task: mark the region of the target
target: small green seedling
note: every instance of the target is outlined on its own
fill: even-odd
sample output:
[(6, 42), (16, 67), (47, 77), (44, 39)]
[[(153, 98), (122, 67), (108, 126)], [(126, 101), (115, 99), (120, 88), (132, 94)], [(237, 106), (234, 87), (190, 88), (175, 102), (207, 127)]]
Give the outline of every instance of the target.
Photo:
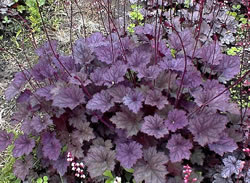
[(47, 176), (43, 176), (43, 178), (41, 178), (41, 177), (37, 179), (36, 183), (48, 183), (48, 177)]

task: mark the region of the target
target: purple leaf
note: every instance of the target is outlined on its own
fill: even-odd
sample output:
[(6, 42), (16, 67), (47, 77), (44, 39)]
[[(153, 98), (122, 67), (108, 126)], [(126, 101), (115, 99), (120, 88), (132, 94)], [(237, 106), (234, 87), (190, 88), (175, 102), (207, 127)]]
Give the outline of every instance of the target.
[[(56, 53), (57, 46), (57, 42), (56, 40), (52, 40), (49, 42), (47, 42), (42, 46), (36, 50), (37, 55), (41, 57), (48, 55), (53, 55), (53, 52), (54, 51)], [(51, 50), (51, 46), (52, 48)], [(52, 49), (53, 49), (53, 50), (52, 52)]]
[(95, 138), (95, 136), (93, 132), (93, 130), (90, 126), (89, 128), (90, 123), (89, 122), (85, 122), (80, 124), (81, 128), (80, 129), (78, 125), (78, 129), (73, 131), (72, 136), (72, 138), (80, 143), (83, 143), (83, 141), (90, 141), (90, 140)]
[(128, 64), (131, 69), (135, 71), (139, 71), (141, 67), (145, 67), (150, 61), (151, 57), (151, 54), (142, 50), (139, 48), (138, 48), (129, 56), (128, 57)]
[(152, 65), (154, 66), (150, 66), (148, 67), (144, 66), (140, 67), (138, 72), (139, 72), (137, 76), (141, 79), (142, 78), (146, 78), (152, 80), (156, 79), (159, 74), (161, 70), (160, 69), (157, 65)]
[(218, 42), (214, 43), (201, 47), (203, 48), (198, 49), (196, 55), (197, 53), (197, 57), (202, 58), (204, 62), (208, 63), (212, 65), (219, 65), (221, 60), (222, 60), (223, 56), (223, 54), (221, 52), (221, 48), (218, 43)]
[[(191, 89), (198, 87), (202, 83), (202, 79), (201, 75), (199, 71), (187, 71), (184, 77), (183, 84), (183, 86)], [(181, 78), (176, 82), (180, 85), (181, 83)]]
[(128, 108), (134, 112), (134, 113), (138, 113), (138, 112), (142, 106), (142, 102), (144, 101), (144, 97), (143, 93), (138, 90), (133, 90), (135, 91), (130, 91), (123, 99), (123, 103), (128, 106)]
[(28, 138), (28, 136), (26, 135), (21, 135), (17, 138), (19, 139), (16, 139), (14, 144), (15, 146), (13, 150), (13, 156), (15, 157), (19, 157), (25, 154), (28, 155), (29, 155), (30, 152), (32, 152), (32, 150), (35, 146), (35, 140), (33, 139)]
[(188, 120), (186, 116), (186, 112), (181, 110), (175, 109), (173, 110), (168, 113), (168, 117), (166, 121), (165, 119), (165, 123), (169, 130), (173, 132), (174, 132), (178, 129), (182, 129), (184, 127), (188, 125)]
[(14, 79), (8, 87), (6, 91), (5, 90), (5, 94), (6, 100), (10, 100), (11, 99), (17, 94), (18, 94), (21, 89), (30, 77), (30, 74), (29, 73), (25, 71), (21, 71), (21, 72), (16, 73)]
[(102, 146), (96, 147), (97, 146), (92, 146), (89, 150), (87, 155), (84, 159), (85, 162), (87, 167), (88, 167), (87, 169), (90, 174), (91, 178), (94, 178), (102, 175), (106, 170), (110, 170), (113, 171), (115, 166), (115, 152), (106, 148)]
[(52, 96), (51, 90), (55, 87), (51, 85), (50, 86), (42, 87), (43, 88), (38, 88), (35, 93), (36, 94), (41, 97), (45, 97), (45, 98), (47, 101), (52, 100), (53, 94)]
[(104, 82), (103, 76), (105, 72), (106, 73), (108, 70), (108, 68), (106, 67), (102, 68), (98, 67), (100, 68), (95, 69), (95, 71), (90, 74), (90, 78), (92, 82), (93, 83), (98, 86), (102, 86)]
[(237, 175), (239, 174), (241, 169), (243, 166), (243, 161), (239, 160), (238, 160), (233, 156), (228, 156), (228, 157), (223, 159), (224, 166), (221, 173), (222, 177), (225, 178), (231, 177), (231, 175), (235, 173)]
[(91, 34), (88, 38), (87, 36), (86, 42), (91, 48), (95, 48), (104, 44), (105, 39), (102, 33), (98, 32)]
[(95, 49), (95, 53), (97, 57), (100, 61), (105, 63), (110, 64), (114, 63), (120, 54), (120, 50), (118, 46), (119, 43), (113, 43), (112, 46), (110, 42), (106, 42), (106, 44), (104, 45), (99, 46), (96, 48)]
[(30, 97), (31, 97), (32, 93), (29, 89), (26, 89), (22, 92), (21, 92), (16, 101), (18, 103), (24, 103), (28, 101), (29, 101)]
[(41, 141), (43, 146), (42, 148), (43, 156), (51, 160), (57, 160), (60, 154), (61, 148), (61, 144), (59, 140), (55, 138), (55, 133), (51, 133), (47, 132), (43, 134), (42, 133)]
[(14, 137), (14, 134), (12, 133), (7, 133), (6, 131), (0, 130), (0, 152), (4, 151), (12, 142)]
[(57, 170), (57, 172), (61, 175), (59, 176), (63, 176), (67, 171), (67, 167), (69, 166), (69, 161), (68, 163), (66, 154), (62, 154), (64, 155), (60, 155), (60, 156), (57, 160), (52, 162), (52, 164), (53, 168)]
[(53, 124), (53, 122), (48, 115), (46, 115), (42, 118), (38, 116), (34, 116), (32, 119), (30, 124), (34, 130), (39, 133), (48, 127), (48, 126)]
[(162, 92), (156, 89), (148, 91), (146, 95), (145, 104), (152, 105), (150, 106), (155, 106), (159, 109), (163, 109), (166, 104), (168, 104), (168, 101), (166, 97), (162, 95)]
[(15, 176), (19, 178), (20, 178), (23, 182), (25, 178), (29, 173), (29, 169), (33, 167), (33, 157), (31, 155), (27, 155), (29, 156), (26, 156), (24, 160), (18, 159), (13, 166), (13, 172), (15, 175)]
[(91, 82), (88, 78), (88, 75), (83, 71), (79, 71), (81, 72), (78, 72), (71, 74), (71, 76), (69, 80), (70, 83), (73, 84), (81, 86), (83, 84), (85, 86), (89, 85)]
[(83, 152), (84, 153), (82, 148), (82, 144), (76, 142), (75, 144), (75, 141), (73, 145), (73, 143), (70, 143), (68, 147), (68, 151), (71, 152), (73, 157), (79, 158), (83, 158), (84, 156)]
[(108, 92), (107, 90), (103, 90), (99, 93), (95, 93), (97, 94), (93, 95), (93, 98), (89, 100), (86, 106), (87, 109), (94, 110), (99, 110), (103, 113), (107, 111), (113, 106), (114, 106), (114, 102), (112, 98)]
[(201, 146), (205, 146), (206, 144), (215, 142), (219, 140), (221, 132), (225, 129), (227, 121), (227, 118), (224, 116), (217, 113), (214, 113), (204, 112), (198, 115), (197, 115), (190, 120), (188, 129), (191, 131), (194, 136), (194, 141), (198, 142)]
[(223, 55), (223, 57), (220, 63), (216, 69), (216, 70), (219, 74), (219, 80), (225, 82), (230, 80), (231, 79), (240, 72), (240, 57), (236, 56), (233, 56)]
[(168, 159), (164, 153), (162, 152), (157, 152), (156, 148), (155, 147), (151, 147), (143, 151), (143, 160), (138, 160), (136, 164), (133, 168), (134, 168), (134, 173), (133, 173), (135, 181), (137, 182), (141, 182), (145, 179), (145, 183), (165, 183), (166, 181), (165, 177), (167, 173), (168, 173), (165, 165), (168, 161)]
[(181, 71), (183, 72), (184, 70), (185, 63), (185, 59), (183, 58), (172, 59), (170, 60), (164, 58), (164, 60), (159, 63), (160, 68), (164, 68), (162, 69), (168, 70)]
[(125, 107), (123, 107), (122, 110), (122, 112), (117, 112), (115, 116), (114, 116), (110, 119), (115, 125), (116, 123), (116, 128), (121, 129), (126, 129), (127, 131), (127, 135), (130, 136), (136, 135), (139, 131), (141, 127), (142, 122), (142, 118), (143, 114), (142, 112), (137, 112), (139, 113), (135, 114), (131, 112)]
[[(187, 29), (183, 30), (184, 31), (178, 33), (179, 35), (178, 37), (177, 33), (175, 32), (174, 32), (169, 36), (169, 40), (171, 47), (172, 47), (178, 51), (182, 50), (183, 49), (182, 45), (182, 43), (184, 47), (186, 52), (187, 52), (191, 51), (194, 46), (195, 41), (193, 37), (192, 36), (193, 34), (190, 29)], [(181, 37), (179, 39), (179, 36)], [(181, 38), (181, 41), (180, 39)]]
[(176, 80), (177, 74), (170, 71), (168, 72), (163, 72), (165, 71), (161, 72), (158, 76), (155, 81), (155, 84), (156, 88), (160, 89), (161, 91), (168, 88), (170, 89), (174, 89), (175, 86), (176, 88)]
[(189, 160), (191, 154), (190, 149), (192, 149), (193, 146), (190, 140), (188, 140), (182, 137), (181, 134), (174, 134), (173, 136), (172, 134), (170, 141), (169, 139), (166, 147), (170, 150), (170, 158), (171, 162), (178, 162), (182, 160), (182, 159), (186, 159)]
[[(194, 96), (196, 104), (199, 106), (201, 106), (208, 102), (210, 102), (206, 105), (208, 105), (210, 109), (219, 110), (223, 111), (223, 112), (227, 111), (230, 106), (228, 102), (230, 98), (229, 96), (229, 92), (225, 92), (222, 94), (220, 94), (221, 92), (225, 90), (225, 86), (218, 83), (218, 81), (214, 80), (208, 80), (202, 85), (204, 86), (203, 90), (197, 90), (191, 93)], [(219, 95), (217, 98), (213, 99), (213, 98), (218, 95)], [(210, 101), (211, 100), (213, 101)]]
[(238, 148), (237, 144), (236, 144), (232, 138), (228, 137), (228, 135), (224, 133), (222, 134), (224, 135), (221, 135), (220, 139), (217, 141), (211, 144), (208, 144), (209, 148), (221, 156), (223, 156), (224, 153), (228, 152), (232, 152)]
[(85, 96), (83, 92), (79, 87), (75, 85), (72, 85), (65, 88), (61, 88), (59, 91), (57, 95), (55, 95), (53, 101), (52, 105), (58, 107), (63, 108), (70, 107), (68, 108), (73, 109), (77, 106), (83, 103), (85, 103)]
[(144, 117), (144, 122), (142, 126), (141, 131), (149, 135), (153, 136), (158, 139), (163, 137), (167, 134), (169, 133), (167, 128), (163, 120), (159, 115), (155, 114), (154, 116), (148, 116)]
[(36, 134), (36, 130), (31, 126), (31, 121), (29, 119), (25, 119), (22, 123), (21, 130), (22, 130), (24, 134), (28, 135), (32, 134), (32, 135)]
[(130, 169), (135, 164), (138, 159), (142, 158), (142, 145), (134, 141), (130, 141), (132, 142), (118, 144), (116, 148), (116, 158), (121, 164), (124, 168), (126, 168)]
[(54, 56), (52, 60), (56, 67), (61, 71), (66, 72), (66, 70), (70, 72), (76, 72), (77, 68), (77, 65), (72, 57), (73, 56), (65, 56), (59, 55), (59, 62), (57, 58), (56, 59)]
[(109, 87), (110, 87), (115, 84), (117, 84), (123, 81), (124, 79), (124, 77), (122, 77), (126, 74), (127, 68), (126, 64), (125, 66), (120, 60), (119, 62), (117, 62), (110, 67), (107, 71), (108, 72), (103, 73), (104, 85), (108, 86)]
[(123, 86), (125, 85), (118, 85), (116, 86), (115, 86), (111, 88), (108, 89), (108, 91), (113, 98), (114, 102), (121, 103), (123, 102), (123, 97), (127, 95), (126, 94), (130, 92), (132, 90), (128, 87)]
[(83, 64), (87, 64), (91, 62), (95, 57), (94, 58), (93, 52), (89, 47), (88, 45), (83, 38), (78, 39), (75, 43), (75, 44), (73, 48), (74, 59), (76, 60), (76, 63)]

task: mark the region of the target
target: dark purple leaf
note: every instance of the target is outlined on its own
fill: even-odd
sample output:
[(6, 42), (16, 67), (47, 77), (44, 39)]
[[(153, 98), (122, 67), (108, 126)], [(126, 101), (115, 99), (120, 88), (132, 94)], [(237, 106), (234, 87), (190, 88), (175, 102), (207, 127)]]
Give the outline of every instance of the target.
[(141, 79), (142, 78), (146, 78), (151, 80), (156, 79), (159, 74), (161, 70), (157, 65), (152, 65), (154, 66), (148, 66), (150, 67), (143, 66), (138, 69), (138, 73), (139, 72), (137, 76)]
[(63, 108), (70, 107), (68, 108), (73, 109), (77, 106), (83, 103), (85, 103), (85, 96), (83, 92), (79, 87), (75, 85), (72, 85), (65, 88), (61, 88), (58, 93), (58, 94), (53, 97), (53, 104), (51, 105), (58, 107)]
[(83, 71), (79, 71), (81, 72), (78, 72), (71, 74), (71, 76), (69, 80), (69, 81), (71, 84), (75, 84), (80, 86), (82, 85), (86, 86), (92, 82), (88, 79), (88, 75)]
[(87, 109), (94, 110), (99, 110), (103, 113), (107, 111), (113, 106), (114, 106), (114, 102), (112, 98), (108, 92), (107, 90), (103, 90), (99, 93), (95, 93), (97, 94), (93, 95), (93, 98), (89, 100), (86, 106)]
[(168, 117), (166, 121), (165, 119), (165, 123), (167, 127), (170, 131), (174, 132), (178, 129), (182, 129), (184, 127), (188, 125), (188, 120), (186, 116), (186, 112), (181, 110), (175, 109), (173, 110), (168, 113)]
[(113, 87), (109, 89), (108, 90), (108, 91), (113, 98), (114, 102), (122, 103), (123, 102), (123, 98), (126, 94), (130, 92), (132, 90), (128, 87), (123, 86), (125, 85), (118, 85)]
[(116, 150), (116, 158), (121, 164), (124, 168), (126, 168), (130, 169), (135, 164), (138, 159), (142, 158), (142, 145), (134, 141), (130, 141), (132, 142), (125, 143), (121, 143), (117, 145)]
[(41, 97), (45, 97), (45, 98), (47, 101), (52, 100), (52, 96), (53, 96), (51, 92), (51, 90), (55, 87), (51, 85), (49, 86), (47, 86), (42, 88), (38, 88), (35, 93), (36, 94)]
[(14, 79), (8, 87), (6, 91), (5, 90), (5, 94), (6, 100), (8, 100), (12, 99), (15, 95), (19, 93), (21, 89), (27, 81), (27, 79), (30, 79), (30, 74), (26, 71), (23, 71), (16, 73)]
[(25, 178), (29, 173), (29, 169), (33, 167), (33, 157), (31, 155), (27, 155), (29, 156), (26, 156), (24, 160), (18, 159), (13, 166), (13, 172), (15, 175), (15, 176), (19, 178), (20, 178), (23, 182)]
[(57, 160), (60, 154), (61, 150), (61, 145), (60, 141), (56, 138), (55, 133), (51, 133), (47, 132), (43, 134), (42, 135), (41, 140), (43, 147), (42, 146), (43, 155), (44, 157), (49, 159), (52, 160)]
[(134, 171), (133, 175), (136, 182), (141, 182), (145, 179), (145, 183), (165, 183), (166, 181), (165, 177), (167, 173), (168, 173), (165, 165), (168, 161), (168, 159), (164, 153), (162, 152), (157, 152), (157, 151), (155, 147), (151, 147), (143, 151), (143, 160), (138, 160), (135, 166), (133, 167)]
[(61, 155), (60, 156), (57, 160), (52, 162), (52, 164), (53, 168), (57, 170), (57, 172), (61, 175), (59, 176), (63, 176), (67, 171), (67, 167), (69, 166), (69, 162), (67, 160), (67, 155), (65, 154)]
[[(184, 47), (186, 52), (187, 52), (191, 51), (194, 46), (195, 41), (193, 37), (192, 36), (193, 34), (190, 29), (187, 29), (183, 30), (184, 31), (178, 33), (179, 35), (178, 37), (177, 33), (175, 32), (174, 32), (169, 36), (169, 40), (171, 47), (178, 51), (183, 50), (182, 43)], [(179, 36), (181, 37), (179, 39)], [(181, 38), (181, 41), (180, 39)]]
[(102, 62), (109, 64), (115, 63), (117, 59), (120, 54), (119, 43), (113, 43), (111, 46), (111, 43), (109, 41), (104, 43), (106, 43), (104, 46), (104, 44), (95, 48), (95, 53), (98, 59)]
[(152, 105), (150, 106), (155, 106), (159, 109), (163, 109), (166, 104), (168, 104), (168, 101), (166, 97), (162, 95), (162, 92), (156, 89), (148, 91), (146, 95), (145, 104)]
[(219, 80), (223, 82), (229, 81), (231, 79), (240, 72), (240, 57), (236, 56), (233, 56), (223, 55), (222, 59), (220, 63), (216, 69), (216, 72), (217, 70), (219, 76)]
[(142, 106), (142, 102), (144, 101), (144, 96), (142, 92), (138, 90), (133, 90), (129, 92), (123, 99), (123, 103), (128, 106), (129, 109), (135, 113), (139, 113), (138, 112)]
[(106, 148), (102, 146), (96, 147), (97, 146), (92, 146), (89, 150), (87, 155), (84, 159), (85, 163), (86, 163), (87, 169), (90, 174), (91, 177), (94, 178), (102, 175), (106, 170), (110, 170), (113, 171), (115, 166), (115, 152)]
[(206, 144), (215, 142), (219, 140), (221, 132), (225, 129), (226, 126), (225, 126), (227, 122), (228, 122), (226, 117), (217, 113), (207, 112), (208, 111), (204, 112), (200, 113), (202, 114), (197, 115), (190, 120), (188, 129), (191, 131), (194, 136), (194, 141), (198, 142), (201, 146), (205, 146)]
[(22, 91), (16, 101), (18, 103), (24, 103), (28, 101), (29, 101), (30, 97), (31, 97), (32, 93), (29, 89), (25, 89), (23, 92)]
[(219, 65), (221, 60), (222, 60), (223, 56), (223, 54), (221, 52), (221, 48), (218, 43), (218, 42), (214, 43), (211, 44), (207, 45), (206, 45), (196, 51), (198, 52), (196, 53), (197, 57), (202, 58), (203, 61), (212, 65)]
[(193, 146), (190, 140), (188, 140), (182, 137), (181, 134), (174, 134), (173, 136), (172, 134), (170, 141), (169, 139), (166, 147), (170, 150), (170, 158), (171, 162), (178, 162), (182, 160), (182, 159), (186, 159), (189, 160), (191, 154), (190, 149), (192, 149)]
[(35, 146), (35, 140), (33, 139), (28, 138), (28, 136), (26, 135), (20, 135), (15, 141), (14, 146), (15, 146), (13, 150), (13, 156), (15, 157), (19, 157), (25, 154), (28, 155), (30, 154)]
[(93, 83), (98, 86), (102, 86), (104, 82), (103, 75), (105, 73), (109, 70), (108, 69), (107, 67), (102, 68), (98, 67), (100, 68), (95, 69), (95, 71), (90, 74), (90, 78), (92, 82)]
[[(41, 57), (48, 55), (53, 55), (53, 52), (54, 51), (56, 54), (57, 45), (57, 41), (53, 40), (49, 41), (51, 42), (47, 42), (42, 46), (36, 50), (37, 55)], [(51, 46), (52, 48), (51, 50)], [(52, 49), (53, 49), (53, 50), (52, 52)]]
[(7, 133), (6, 131), (0, 130), (0, 152), (4, 151), (12, 142), (14, 137), (14, 134), (12, 133)]
[(85, 41), (83, 38), (78, 39), (75, 43), (75, 44), (73, 48), (74, 59), (76, 60), (76, 63), (83, 64), (87, 64), (91, 62), (95, 57), (94, 58), (93, 52), (89, 47), (89, 46)]
[[(223, 111), (223, 112), (227, 111), (230, 106), (228, 100), (229, 102), (230, 96), (229, 98), (229, 93), (228, 91), (223, 93), (224, 94), (219, 95), (222, 91), (226, 90), (225, 89), (225, 86), (218, 83), (218, 81), (214, 80), (208, 80), (202, 85), (205, 87), (201, 90), (197, 90), (191, 93), (194, 96), (196, 104), (199, 106), (201, 106), (205, 104), (206, 102), (211, 101), (206, 105), (208, 105), (210, 109), (219, 110)], [(218, 95), (220, 96), (214, 99), (213, 98)]]
[[(90, 123), (89, 122), (85, 122), (83, 123), (79, 123), (82, 124), (78, 126), (78, 129), (73, 131), (72, 136), (72, 137), (74, 140), (80, 142), (78, 143), (83, 143), (83, 141), (90, 141), (90, 140), (95, 138), (95, 136), (93, 132), (93, 130), (90, 126), (89, 128)], [(79, 126), (80, 126), (82, 127), (80, 128)]]
[(46, 116), (42, 116), (44, 117), (42, 118), (38, 116), (34, 116), (32, 119), (30, 124), (33, 129), (37, 131), (36, 132), (40, 133), (42, 131), (48, 127), (48, 126), (53, 124), (53, 122), (48, 115), (44, 115)]
[(125, 66), (120, 60), (119, 62), (117, 62), (110, 67), (107, 71), (108, 72), (103, 73), (104, 85), (108, 86), (109, 87), (110, 87), (115, 84), (117, 84), (123, 81), (124, 79), (124, 77), (122, 77), (126, 74), (127, 68), (126, 64)]
[(150, 61), (151, 57), (151, 54), (142, 50), (140, 49), (142, 48), (138, 48), (133, 51), (133, 53), (129, 56), (128, 57), (128, 64), (131, 69), (135, 71), (139, 71), (141, 67), (145, 67)]
[(228, 137), (228, 135), (224, 133), (223, 133), (218, 141), (215, 142), (211, 144), (208, 144), (208, 145), (210, 149), (211, 150), (215, 152), (221, 156), (223, 156), (224, 153), (228, 152), (232, 152), (238, 148), (237, 144), (236, 144), (232, 138)]
[(163, 120), (159, 115), (155, 114), (154, 116), (148, 116), (144, 117), (144, 122), (142, 126), (141, 131), (149, 135), (153, 136), (158, 139), (163, 137), (167, 134), (169, 133), (167, 128)]
[(127, 135), (130, 136), (136, 135), (139, 131), (141, 127), (142, 123), (142, 119), (143, 113), (141, 112), (137, 112), (139, 113), (135, 114), (130, 111), (125, 107), (123, 107), (122, 110), (122, 112), (117, 112), (115, 116), (114, 116), (110, 119), (115, 125), (116, 123), (116, 128), (121, 129), (126, 129), (127, 131)]

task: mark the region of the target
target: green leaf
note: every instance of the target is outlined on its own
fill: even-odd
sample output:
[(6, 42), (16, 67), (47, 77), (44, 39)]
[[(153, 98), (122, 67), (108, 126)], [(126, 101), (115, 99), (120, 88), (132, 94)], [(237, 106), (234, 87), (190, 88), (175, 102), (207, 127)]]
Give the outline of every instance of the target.
[(37, 183), (43, 183), (43, 182), (42, 178), (38, 178), (36, 182)]
[(130, 168), (130, 169), (125, 168), (126, 172), (133, 173), (134, 173), (134, 169)]
[(103, 174), (104, 176), (109, 177), (112, 179), (114, 178), (111, 171), (110, 170), (106, 170)]
[(25, 10), (25, 6), (21, 5), (20, 5), (18, 6), (17, 7), (17, 11), (21, 13)]
[(104, 182), (106, 183), (114, 183), (114, 178), (110, 179), (109, 179)]
[(43, 179), (45, 183), (49, 182), (48, 181), (48, 177), (46, 176), (44, 176)]
[(41, 0), (37, 1), (39, 2), (39, 7), (43, 6), (45, 4), (45, 0)]

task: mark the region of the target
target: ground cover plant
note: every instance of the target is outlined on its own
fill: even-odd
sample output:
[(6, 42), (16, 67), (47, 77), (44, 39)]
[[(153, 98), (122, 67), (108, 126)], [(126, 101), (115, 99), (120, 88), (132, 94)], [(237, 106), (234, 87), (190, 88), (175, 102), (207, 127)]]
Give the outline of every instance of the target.
[[(233, 2), (213, 1), (134, 1), (129, 1), (140, 8), (133, 8), (134, 13), (133, 26), (126, 15), (118, 20), (113, 17), (111, 1), (96, 0), (95, 4), (108, 19), (103, 19), (104, 32), (96, 32), (78, 39), (74, 43), (71, 38), (71, 54), (61, 52), (57, 41), (50, 39), (45, 26), (43, 28), (49, 40), (35, 51), (39, 58), (37, 63), (28, 68), (24, 68), (19, 64), (21, 71), (16, 74), (13, 81), (6, 90), (6, 99), (10, 100), (16, 97), (17, 109), (10, 121), (14, 124), (20, 123), (22, 134), (15, 136), (12, 132), (0, 131), (0, 151), (4, 150), (9, 146), (13, 148), (12, 153), (16, 160), (13, 166), (13, 173), (24, 182), (28, 180), (55, 182), (129, 182), (144, 183), (212, 182), (216, 183), (229, 182), (250, 182), (249, 161), (249, 111), (231, 101), (229, 89), (246, 81), (249, 76), (249, 69), (242, 73), (240, 56), (228, 55), (225, 46), (234, 44), (238, 25), (249, 26), (241, 16), (238, 21), (228, 9), (233, 6), (239, 9)], [(241, 14), (248, 16), (246, 1), (240, 2)], [(241, 74), (230, 86), (229, 83), (237, 74)], [(37, 5), (42, 22), (41, 9)], [(139, 20), (137, 13), (141, 10)], [(1, 51), (9, 52), (1, 47)], [(46, 175), (46, 180), (42, 179)]]

